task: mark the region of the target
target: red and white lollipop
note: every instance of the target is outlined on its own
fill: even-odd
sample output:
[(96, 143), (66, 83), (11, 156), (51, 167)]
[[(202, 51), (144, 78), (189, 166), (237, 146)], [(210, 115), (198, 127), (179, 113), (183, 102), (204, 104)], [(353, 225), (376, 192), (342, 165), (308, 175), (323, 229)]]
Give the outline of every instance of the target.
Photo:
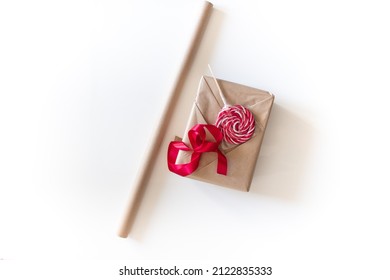
[(255, 119), (253, 115), (250, 110), (241, 105), (229, 105), (226, 100), (224, 95), (209, 65), (210, 71), (218, 88), (221, 98), (224, 104), (224, 106), (218, 114), (215, 124), (222, 132), (225, 141), (231, 144), (241, 144), (249, 140), (253, 136), (255, 129)]
[(255, 120), (253, 115), (250, 110), (246, 108), (241, 105), (236, 105), (232, 106), (225, 106), (219, 113), (215, 124), (222, 132), (225, 141), (231, 144), (241, 144), (249, 140), (252, 136), (255, 130)]

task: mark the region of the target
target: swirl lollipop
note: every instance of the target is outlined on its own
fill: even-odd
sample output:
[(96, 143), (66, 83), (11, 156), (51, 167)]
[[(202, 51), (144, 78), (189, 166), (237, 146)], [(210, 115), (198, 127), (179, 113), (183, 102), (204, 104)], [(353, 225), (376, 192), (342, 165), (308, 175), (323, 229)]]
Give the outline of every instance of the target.
[(232, 106), (225, 106), (219, 113), (215, 124), (222, 132), (225, 141), (232, 144), (241, 144), (249, 140), (252, 136), (254, 132), (255, 128), (255, 121), (252, 113), (246, 108), (241, 105), (236, 105)]
[(224, 106), (218, 114), (215, 124), (222, 132), (225, 141), (231, 144), (241, 144), (249, 140), (252, 136), (255, 130), (255, 120), (253, 115), (250, 110), (241, 105), (228, 105), (219, 85), (209, 65), (210, 71), (218, 88), (221, 98), (224, 104)]

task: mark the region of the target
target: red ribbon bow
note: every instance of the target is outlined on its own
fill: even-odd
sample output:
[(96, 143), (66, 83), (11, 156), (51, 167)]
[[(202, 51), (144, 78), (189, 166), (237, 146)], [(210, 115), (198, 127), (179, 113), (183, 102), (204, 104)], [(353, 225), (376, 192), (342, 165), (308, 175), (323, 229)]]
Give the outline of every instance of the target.
[[(183, 141), (173, 141), (169, 144), (167, 157), (168, 167), (170, 171), (182, 176), (187, 176), (194, 172), (198, 167), (200, 159), (202, 153), (207, 152), (216, 152), (218, 156), (217, 174), (227, 175), (227, 159), (218, 148), (223, 138), (221, 131), (215, 125), (196, 124), (192, 129), (188, 131), (188, 135), (192, 148), (188, 147)], [(180, 150), (185, 151), (193, 151), (190, 162), (182, 164), (176, 164), (176, 160)], [(215, 139), (215, 142), (206, 141), (206, 134), (205, 127)]]

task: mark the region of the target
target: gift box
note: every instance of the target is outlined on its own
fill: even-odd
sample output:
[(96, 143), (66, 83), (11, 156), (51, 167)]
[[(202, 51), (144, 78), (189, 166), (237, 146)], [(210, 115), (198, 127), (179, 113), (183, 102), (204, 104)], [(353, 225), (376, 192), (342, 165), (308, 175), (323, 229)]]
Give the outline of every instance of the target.
[[(255, 125), (253, 134), (247, 142), (241, 144), (229, 143), (218, 138), (218, 150), (214, 147), (216, 153), (212, 152), (204, 152), (198, 155), (199, 159), (191, 174), (185, 176), (189, 178), (198, 180), (217, 185), (243, 191), (249, 191), (258, 157), (271, 110), (274, 100), (274, 95), (266, 91), (227, 81), (207, 76), (203, 76), (200, 81), (197, 95), (193, 105), (185, 131), (181, 141), (183, 147), (188, 147), (177, 152), (175, 165), (178, 166), (184, 165), (194, 159), (195, 141), (202, 141), (189, 138), (200, 133), (205, 134), (205, 138), (211, 145), (217, 141), (217, 136), (218, 131), (214, 131), (214, 126), (209, 126), (215, 124), (219, 113), (226, 106), (225, 102), (229, 104), (237, 104), (249, 109), (253, 116), (255, 121)], [(224, 94), (221, 96), (220, 91)]]

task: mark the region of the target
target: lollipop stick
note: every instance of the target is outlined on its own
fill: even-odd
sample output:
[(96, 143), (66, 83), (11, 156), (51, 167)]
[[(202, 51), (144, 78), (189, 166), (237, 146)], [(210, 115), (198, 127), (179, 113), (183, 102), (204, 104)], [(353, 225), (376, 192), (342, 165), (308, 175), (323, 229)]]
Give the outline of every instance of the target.
[(213, 5), (209, 2), (206, 1), (198, 24), (186, 55), (178, 75), (172, 91), (169, 97), (161, 118), (151, 142), (151, 145), (138, 172), (134, 185), (130, 194), (128, 205), (123, 221), (118, 233), (119, 236), (125, 238), (129, 235), (131, 228), (136, 216), (137, 211), (141, 203), (142, 197), (145, 190), (154, 165), (155, 154), (156, 155), (160, 147), (166, 130), (173, 112), (174, 106), (182, 89), (198, 48), (212, 10)]
[(223, 93), (215, 76), (209, 63), (208, 66), (208, 67), (211, 74), (216, 84), (221, 98), (223, 103), (224, 103), (224, 107), (225, 107), (229, 106)]

